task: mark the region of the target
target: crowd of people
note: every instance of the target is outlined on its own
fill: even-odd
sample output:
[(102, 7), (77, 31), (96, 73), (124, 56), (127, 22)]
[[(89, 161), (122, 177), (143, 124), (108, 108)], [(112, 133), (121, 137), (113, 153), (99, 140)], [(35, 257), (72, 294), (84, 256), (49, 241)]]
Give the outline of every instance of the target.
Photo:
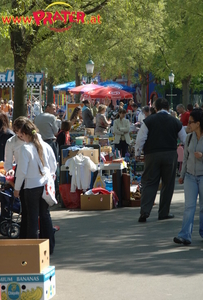
[[(2, 109), (0, 113), (0, 161), (4, 161), (4, 167), (7, 173), (15, 175), (14, 197), (20, 197), (22, 204), (22, 217), (20, 238), (37, 238), (39, 234), (38, 216), (40, 216), (40, 237), (50, 239), (50, 253), (53, 253), (55, 244), (53, 228), (48, 205), (42, 197), (47, 169), (52, 175), (56, 172), (58, 157), (58, 149), (63, 145), (71, 145), (72, 141), (70, 135), (71, 127), (78, 123), (88, 128), (94, 128), (95, 134), (104, 135), (111, 129), (114, 135), (114, 144), (124, 158), (131, 142), (130, 135), (130, 124), (137, 126), (138, 131), (135, 148), (135, 156), (138, 161), (140, 155), (144, 152), (145, 166), (142, 181), (141, 206), (139, 222), (145, 222), (150, 215), (161, 178), (162, 182), (158, 215), (158, 220), (171, 219), (175, 216), (170, 213), (170, 206), (174, 188), (177, 165), (177, 138), (185, 145), (183, 165), (179, 180), (180, 185), (184, 183), (185, 197), (185, 207), (182, 228), (177, 237), (173, 238), (175, 243), (187, 245), (191, 243), (191, 237), (198, 194), (200, 201), (200, 218), (199, 233), (203, 238), (203, 200), (202, 196), (203, 164), (203, 109), (190, 106), (186, 109), (181, 103), (177, 107), (178, 116), (170, 111), (168, 101), (163, 98), (153, 100), (153, 106), (145, 106), (141, 108), (131, 99), (124, 104), (122, 100), (115, 108), (112, 102), (107, 106), (96, 101), (92, 106), (89, 100), (83, 101), (83, 108), (79, 105), (74, 110), (69, 120), (64, 120), (62, 115), (60, 120), (56, 118), (56, 107), (54, 103), (47, 104), (45, 111), (38, 114), (33, 121), (26, 117), (18, 117), (13, 123), (11, 128), (7, 113)], [(14, 160), (16, 165), (15, 173), (13, 169)]]

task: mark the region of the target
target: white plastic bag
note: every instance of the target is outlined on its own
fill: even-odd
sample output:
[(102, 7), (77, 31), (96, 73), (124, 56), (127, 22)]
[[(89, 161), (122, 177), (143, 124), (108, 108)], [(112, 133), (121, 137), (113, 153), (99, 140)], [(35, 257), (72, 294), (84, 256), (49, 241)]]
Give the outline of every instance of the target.
[(43, 192), (42, 197), (47, 203), (49, 206), (53, 206), (53, 205), (58, 203), (55, 197), (55, 182), (54, 184), (55, 178), (55, 174), (46, 174), (46, 181)]

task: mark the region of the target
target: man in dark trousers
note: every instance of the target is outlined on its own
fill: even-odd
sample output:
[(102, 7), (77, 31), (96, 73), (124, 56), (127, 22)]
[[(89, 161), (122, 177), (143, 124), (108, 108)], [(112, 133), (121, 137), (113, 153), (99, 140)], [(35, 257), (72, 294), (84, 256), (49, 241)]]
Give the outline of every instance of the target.
[(183, 127), (181, 122), (169, 114), (169, 104), (167, 100), (163, 98), (158, 98), (155, 103), (155, 108), (157, 113), (149, 116), (143, 120), (143, 123), (138, 133), (136, 141), (135, 152), (136, 160), (139, 160), (139, 156), (143, 148), (144, 152), (145, 161), (144, 166), (144, 170), (141, 181), (142, 185), (141, 202), (141, 214), (138, 221), (141, 222), (146, 222), (146, 220), (149, 216), (154, 203), (160, 181), (162, 181), (162, 186), (160, 194), (160, 199), (158, 215), (158, 220), (170, 219), (174, 217), (174, 215), (169, 213), (170, 209), (170, 205), (174, 190), (177, 162), (177, 137), (181, 140), (183, 144), (185, 143), (186, 135), (185, 129)]

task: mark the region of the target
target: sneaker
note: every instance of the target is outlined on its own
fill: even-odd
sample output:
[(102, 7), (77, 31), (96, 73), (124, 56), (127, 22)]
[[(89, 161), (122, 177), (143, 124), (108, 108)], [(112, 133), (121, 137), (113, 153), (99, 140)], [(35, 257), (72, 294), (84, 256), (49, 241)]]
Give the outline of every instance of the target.
[(182, 238), (178, 237), (174, 237), (173, 241), (177, 244), (191, 245), (190, 244), (192, 243), (188, 240), (186, 240)]

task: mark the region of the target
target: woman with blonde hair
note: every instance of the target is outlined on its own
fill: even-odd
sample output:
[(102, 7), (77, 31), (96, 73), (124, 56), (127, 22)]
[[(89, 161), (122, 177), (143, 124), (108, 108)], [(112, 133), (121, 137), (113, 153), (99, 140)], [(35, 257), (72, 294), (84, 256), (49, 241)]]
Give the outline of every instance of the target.
[(98, 112), (96, 116), (96, 123), (95, 134), (100, 135), (106, 134), (109, 126), (110, 126), (111, 122), (111, 119), (110, 121), (108, 120), (107, 119), (105, 115), (107, 106), (102, 104), (98, 106)]
[(45, 175), (47, 171), (51, 174), (55, 174), (57, 165), (54, 153), (51, 147), (45, 142), (41, 138), (37, 133), (37, 127), (29, 120), (27, 120), (20, 130), (20, 138), (26, 142), (21, 147), (19, 156), (14, 193), (14, 197), (19, 197), (19, 193), (24, 180), (24, 191), (25, 205), (27, 220), (27, 230), (26, 237), (31, 239), (38, 238), (38, 217), (40, 217), (40, 238), (47, 238), (50, 242), (50, 254), (52, 254), (54, 249), (55, 244), (54, 233), (48, 205), (42, 196), (46, 179)]

